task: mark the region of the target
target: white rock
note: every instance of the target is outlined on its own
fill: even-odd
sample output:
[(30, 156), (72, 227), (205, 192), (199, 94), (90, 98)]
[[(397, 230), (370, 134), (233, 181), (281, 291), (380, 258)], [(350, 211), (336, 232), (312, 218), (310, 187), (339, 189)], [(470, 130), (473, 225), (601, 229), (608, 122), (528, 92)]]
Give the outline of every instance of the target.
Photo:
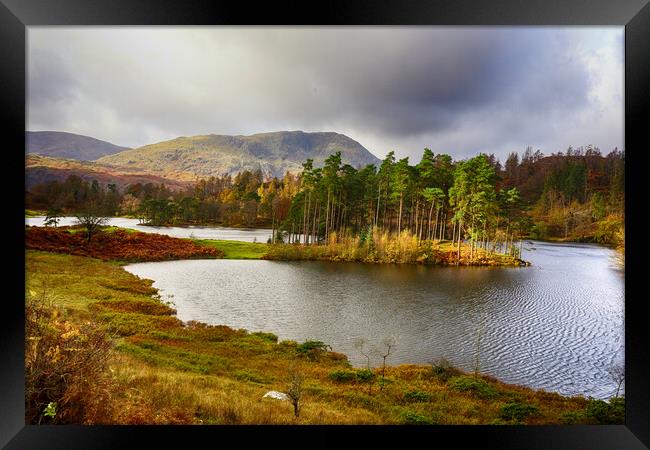
[(289, 400), (289, 397), (284, 393), (276, 391), (269, 391), (265, 394), (264, 394), (263, 398), (271, 398), (281, 400)]

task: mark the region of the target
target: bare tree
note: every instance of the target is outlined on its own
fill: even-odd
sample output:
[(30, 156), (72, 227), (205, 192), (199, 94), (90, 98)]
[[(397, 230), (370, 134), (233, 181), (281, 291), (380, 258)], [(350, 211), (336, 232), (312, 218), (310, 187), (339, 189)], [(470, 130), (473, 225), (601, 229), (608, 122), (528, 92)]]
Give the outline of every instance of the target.
[(355, 340), (355, 346), (359, 351), (367, 360), (367, 365), (366, 369), (357, 372), (357, 376), (360, 380), (368, 383), (368, 394), (372, 396), (372, 385), (374, 378), (374, 374), (370, 368), (370, 351), (365, 351), (364, 348), (366, 341), (364, 338), (359, 338)]
[(290, 369), (289, 374), (290, 383), (287, 395), (294, 408), (294, 414), (296, 418), (299, 417), (300, 411), (302, 404), (301, 402), (303, 390), (303, 384), (305, 377), (303, 372), (297, 363), (294, 363)]
[(355, 340), (354, 345), (357, 350), (367, 359), (367, 369), (370, 370), (370, 356), (369, 352), (364, 351), (364, 347), (367, 341), (363, 338), (359, 338)]
[(383, 359), (382, 374), (382, 382), (380, 385), (380, 390), (383, 390), (383, 382), (385, 378), (386, 358), (391, 354), (391, 351), (395, 345), (395, 341), (394, 337), (388, 337), (390, 338), (385, 338), (382, 343), (383, 343), (386, 349), (386, 352), (381, 355)]
[(625, 379), (625, 370), (624, 365), (619, 363), (615, 365), (608, 368), (607, 370), (612, 380), (616, 383), (617, 387), (615, 395), (615, 398), (618, 398), (621, 386)]

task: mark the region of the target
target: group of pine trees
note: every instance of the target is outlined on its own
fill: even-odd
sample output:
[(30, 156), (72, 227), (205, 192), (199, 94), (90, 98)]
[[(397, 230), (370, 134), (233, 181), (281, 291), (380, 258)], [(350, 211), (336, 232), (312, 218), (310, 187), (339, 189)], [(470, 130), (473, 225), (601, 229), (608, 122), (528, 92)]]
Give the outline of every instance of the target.
[(481, 154), (471, 159), (454, 162), (448, 154), (435, 154), (426, 148), (419, 163), (410, 166), (408, 158), (396, 160), (394, 152), (389, 152), (378, 168), (373, 166), (357, 169), (342, 163), (339, 153), (329, 156), (322, 168), (314, 168), (311, 159), (304, 164), (300, 188), (281, 227), (291, 242), (317, 243), (333, 232), (361, 234), (369, 228), (378, 227), (395, 234), (408, 231), (419, 239), (432, 240), (470, 241), (473, 246), (510, 248), (514, 241), (524, 236), (543, 238), (590, 239), (612, 244), (622, 232), (624, 220), (624, 153), (617, 149), (604, 156), (594, 147), (572, 149), (547, 156), (528, 147), (520, 161), (518, 153), (510, 153), (503, 167), (494, 155)]
[(514, 244), (524, 236), (539, 238), (594, 239), (605, 243), (619, 239), (624, 219), (624, 153), (616, 149), (605, 156), (592, 147), (573, 149), (547, 156), (529, 147), (520, 159), (518, 153), (510, 153), (503, 166), (494, 155), (481, 154), (468, 160), (454, 161), (449, 154), (436, 154), (426, 148), (420, 161), (412, 166), (408, 158), (396, 159), (394, 151), (389, 152), (379, 166), (356, 168), (344, 163), (339, 152), (329, 155), (322, 167), (315, 167), (312, 160), (305, 161), (301, 174), (287, 173), (283, 179), (264, 177), (261, 171), (242, 171), (234, 177), (227, 175), (200, 180), (185, 190), (173, 191), (160, 184), (135, 184), (127, 186), (121, 191), (113, 184), (102, 186), (94, 180), (90, 182), (73, 175), (63, 182), (53, 181), (33, 187), (27, 197), (28, 208), (75, 212), (100, 199), (106, 215), (128, 215), (153, 225), (215, 224), (229, 226), (272, 227), (273, 241), (309, 244), (325, 242), (330, 235), (366, 235), (373, 229), (380, 229), (396, 236), (406, 231), (420, 240), (470, 241), (473, 250), (477, 247), (513, 251)]
[(378, 169), (373, 165), (358, 169), (343, 163), (338, 152), (326, 159), (323, 168), (314, 168), (312, 160), (305, 162), (299, 191), (293, 199), (287, 216), (281, 226), (281, 230), (288, 233), (289, 242), (318, 243), (335, 232), (337, 236), (366, 234), (376, 226), (396, 236), (407, 231), (419, 240), (450, 240), (459, 244), (464, 240), (470, 240), (472, 247), (509, 249), (514, 240), (520, 238), (526, 223), (518, 188), (498, 189), (498, 175), (488, 156), (482, 154), (468, 160), (454, 163), (450, 155), (442, 154), (435, 155), (430, 149), (425, 149), (421, 161), (415, 165), (409, 165), (409, 157), (396, 160), (394, 152), (390, 151)]

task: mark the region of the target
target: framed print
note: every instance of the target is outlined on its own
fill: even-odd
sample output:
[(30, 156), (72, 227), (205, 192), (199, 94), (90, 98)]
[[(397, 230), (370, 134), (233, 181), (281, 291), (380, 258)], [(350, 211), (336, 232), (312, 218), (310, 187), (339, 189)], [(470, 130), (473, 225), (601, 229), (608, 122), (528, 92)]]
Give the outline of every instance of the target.
[(24, 195), (6, 194), (13, 210), (6, 218), (13, 269), (2, 343), (1, 443), (8, 448), (112, 448), (132, 445), (134, 436), (169, 446), (226, 436), (248, 443), (251, 437), (307, 442), (315, 432), (336, 445), (340, 436), (367, 439), (474, 439), (504, 448), (648, 448), (648, 350), (643, 344), (643, 288), (639, 286), (646, 246), (642, 231), (644, 151), (640, 139), (650, 98), (650, 8), (645, 1), (578, 1), (568, 4), (498, 1), (335, 2), (308, 11), (301, 5), (267, 4), (256, 10), (233, 2), (115, 1), (1, 1), (3, 64), (0, 81), (10, 163), (8, 184), (25, 187)]

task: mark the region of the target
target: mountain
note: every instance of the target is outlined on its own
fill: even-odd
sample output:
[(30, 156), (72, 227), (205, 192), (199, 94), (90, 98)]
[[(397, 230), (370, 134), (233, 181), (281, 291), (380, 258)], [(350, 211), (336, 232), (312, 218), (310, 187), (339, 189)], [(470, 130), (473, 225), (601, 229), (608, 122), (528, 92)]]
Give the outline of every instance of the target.
[(167, 179), (159, 176), (142, 173), (134, 173), (126, 169), (117, 170), (94, 162), (78, 161), (69, 159), (53, 158), (34, 154), (26, 156), (25, 165), (25, 180), (26, 189), (29, 190), (35, 185), (52, 181), (64, 181), (69, 175), (75, 175), (87, 181), (97, 180), (101, 184), (115, 183), (120, 190), (130, 184), (143, 183), (164, 184), (172, 190), (180, 190), (189, 186), (188, 182)]
[(88, 161), (95, 160), (103, 156), (114, 154), (129, 149), (128, 147), (117, 146), (108, 142), (96, 139), (91, 137), (64, 132), (46, 131), (26, 131), (26, 153), (31, 154), (37, 154), (54, 157)]
[(97, 159), (98, 163), (118, 168), (126, 168), (177, 180), (190, 181), (214, 175), (234, 174), (247, 169), (253, 171), (259, 169), (266, 175), (281, 177), (288, 171), (295, 172), (302, 172), (302, 163), (309, 158), (313, 159), (316, 167), (322, 166), (326, 158), (337, 151), (341, 151), (342, 161), (358, 168), (370, 164), (379, 164), (380, 160), (373, 155), (359, 143), (344, 135), (332, 132), (320, 132), (310, 133), (299, 131), (282, 131), (244, 136), (214, 135), (214, 134), (179, 138), (124, 151)]

